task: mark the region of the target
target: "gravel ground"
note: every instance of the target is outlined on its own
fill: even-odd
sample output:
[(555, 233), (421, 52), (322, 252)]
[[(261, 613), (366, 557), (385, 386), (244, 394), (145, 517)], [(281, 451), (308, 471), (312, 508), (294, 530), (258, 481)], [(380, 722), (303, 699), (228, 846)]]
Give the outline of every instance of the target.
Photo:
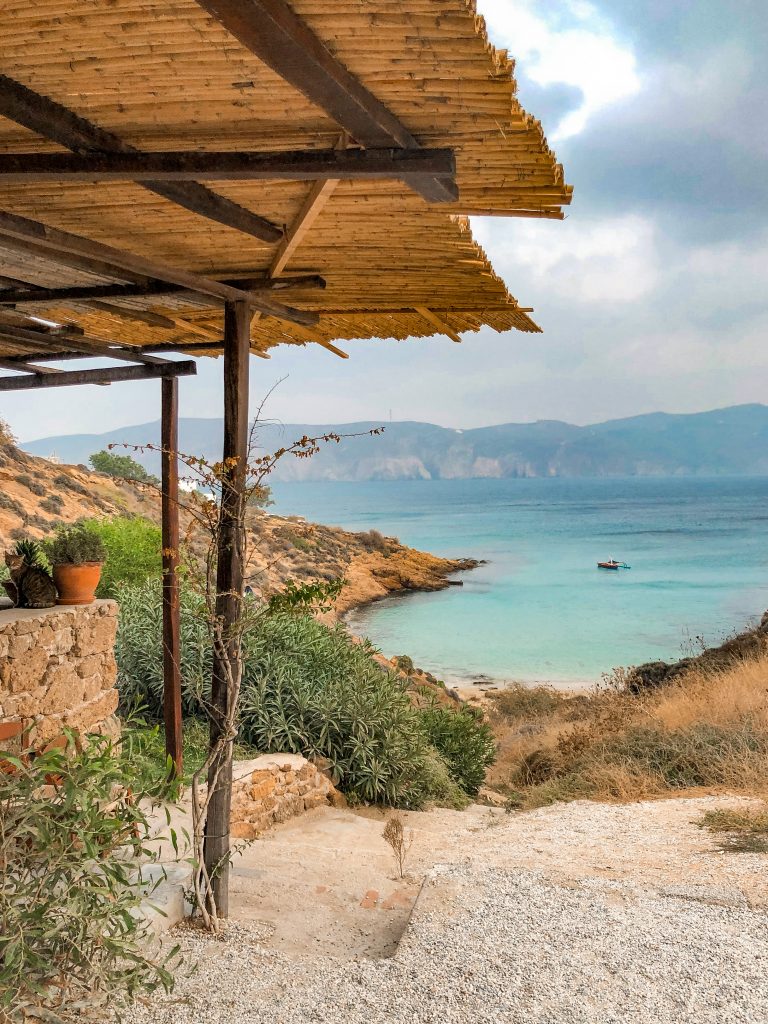
[(261, 924), (232, 925), (219, 941), (188, 931), (178, 932), (188, 963), (197, 967), (194, 974), (179, 977), (173, 997), (158, 996), (129, 1013), (132, 1024), (251, 1024), (530, 1024), (760, 1024), (768, 1019), (768, 918), (763, 910), (750, 909), (745, 899), (723, 899), (724, 905), (703, 901), (701, 887), (680, 885), (654, 891), (631, 882), (591, 878), (561, 882), (537, 871), (461, 864), (432, 870), (397, 954), (392, 959), (344, 961), (326, 957), (289, 958), (264, 946), (270, 930)]

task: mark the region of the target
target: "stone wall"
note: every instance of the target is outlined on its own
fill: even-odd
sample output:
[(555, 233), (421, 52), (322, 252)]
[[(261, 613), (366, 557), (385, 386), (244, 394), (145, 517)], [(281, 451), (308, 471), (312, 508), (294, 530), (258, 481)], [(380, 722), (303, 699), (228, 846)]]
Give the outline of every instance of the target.
[(31, 726), (29, 742), (38, 748), (59, 739), (65, 727), (84, 733), (114, 731), (118, 728), (114, 714), (118, 701), (114, 647), (117, 625), (117, 604), (111, 601), (97, 601), (87, 606), (59, 606), (45, 610), (10, 609), (0, 610), (0, 743), (7, 748), (9, 740)]
[(286, 820), (313, 808), (330, 803), (336, 805), (344, 801), (327, 776), (313, 764), (299, 754), (263, 755), (248, 762), (237, 762), (234, 767), (234, 778), (232, 794), (231, 833), (234, 838), (247, 839), (255, 838), (275, 824)]

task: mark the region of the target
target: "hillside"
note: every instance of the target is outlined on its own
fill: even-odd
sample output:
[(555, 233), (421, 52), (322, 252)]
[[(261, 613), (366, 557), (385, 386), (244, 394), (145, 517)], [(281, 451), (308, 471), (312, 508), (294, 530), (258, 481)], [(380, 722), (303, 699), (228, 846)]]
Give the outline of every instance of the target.
[[(335, 612), (339, 616), (350, 609), (402, 590), (438, 590), (458, 583), (447, 578), (453, 574), (476, 566), (473, 560), (448, 560), (412, 549), (376, 532), (353, 533), (337, 528), (313, 524), (294, 517), (285, 518), (256, 510), (249, 514), (249, 582), (255, 590), (268, 594), (280, 589), (289, 580), (304, 581), (345, 577), (348, 582), (336, 603)], [(159, 497), (152, 489), (118, 481), (78, 466), (56, 465), (0, 441), (0, 549), (5, 550), (22, 536), (41, 538), (52, 532), (59, 523), (75, 521), (79, 518), (120, 514), (140, 514), (159, 523)]]
[[(284, 460), (275, 474), (274, 480), (347, 480), (552, 477), (768, 475), (768, 406), (753, 404), (689, 415), (656, 413), (581, 427), (558, 421), (500, 425), (461, 431), (417, 422), (389, 423), (381, 436), (350, 438), (326, 448), (312, 460)], [(91, 454), (111, 443), (143, 444), (159, 442), (159, 421), (117, 429), (103, 434), (49, 437), (24, 443), (26, 451), (46, 457), (53, 453), (66, 462), (85, 463)], [(339, 425), (263, 424), (258, 438), (267, 453), (303, 435), (329, 432), (362, 433), (382, 424), (367, 422)], [(220, 457), (222, 422), (215, 419), (186, 418), (180, 421), (181, 450), (215, 459)], [(156, 455), (138, 456), (153, 473), (158, 471)]]

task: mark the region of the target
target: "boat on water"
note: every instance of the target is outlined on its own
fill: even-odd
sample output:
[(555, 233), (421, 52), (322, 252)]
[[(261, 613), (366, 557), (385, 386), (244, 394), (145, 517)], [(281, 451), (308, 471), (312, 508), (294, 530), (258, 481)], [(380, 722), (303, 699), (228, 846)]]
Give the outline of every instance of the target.
[(631, 567), (625, 562), (621, 562), (611, 559), (610, 560), (598, 562), (596, 566), (600, 569), (617, 571), (620, 569), (630, 569)]

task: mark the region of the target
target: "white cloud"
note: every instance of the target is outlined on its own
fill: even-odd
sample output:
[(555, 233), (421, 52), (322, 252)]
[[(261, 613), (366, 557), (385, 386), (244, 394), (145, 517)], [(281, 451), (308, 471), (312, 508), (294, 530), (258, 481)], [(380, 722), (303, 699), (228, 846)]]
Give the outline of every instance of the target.
[[(552, 21), (553, 5), (542, 5), (529, 0), (480, 0), (479, 8), (485, 16), (494, 44), (508, 47), (529, 79), (543, 86), (563, 84), (578, 88), (583, 93), (583, 101), (578, 109), (567, 114), (551, 134), (551, 140), (556, 141), (579, 134), (593, 115), (607, 106), (638, 93), (641, 87), (634, 54), (611, 34), (611, 29), (592, 4), (575, 0), (565, 0), (564, 9), (569, 25)], [(551, 20), (541, 11), (546, 6)]]
[(582, 222), (574, 218), (557, 225), (554, 232), (550, 223), (522, 222), (501, 223), (478, 219), (472, 221), (475, 233), (491, 254), (497, 269), (525, 298), (526, 278), (534, 285), (545, 286), (549, 295), (583, 304), (622, 305), (635, 302), (647, 296), (659, 284), (660, 274), (654, 224), (642, 217), (629, 215), (622, 217)]

